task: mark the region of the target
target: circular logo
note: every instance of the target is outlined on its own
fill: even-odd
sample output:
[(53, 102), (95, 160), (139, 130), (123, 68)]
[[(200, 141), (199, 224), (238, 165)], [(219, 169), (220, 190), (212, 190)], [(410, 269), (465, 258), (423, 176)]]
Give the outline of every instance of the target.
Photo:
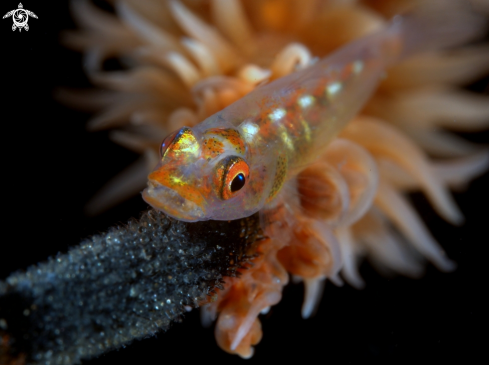
[(25, 26), (27, 24), (28, 20), (28, 13), (23, 9), (16, 9), (12, 15), (13, 21), (16, 26), (20, 28)]

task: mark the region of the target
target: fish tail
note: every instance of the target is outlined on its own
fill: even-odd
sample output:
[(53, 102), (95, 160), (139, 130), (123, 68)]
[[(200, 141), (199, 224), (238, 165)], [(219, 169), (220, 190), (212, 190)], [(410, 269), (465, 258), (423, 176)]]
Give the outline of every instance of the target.
[(400, 56), (401, 59), (420, 52), (447, 48), (457, 46), (466, 43), (484, 35), (488, 25), (486, 19), (473, 8), (470, 0), (430, 0), (420, 2), (420, 4), (414, 11), (401, 15), (395, 17), (392, 25), (394, 31), (399, 32), (402, 42), (402, 50)]

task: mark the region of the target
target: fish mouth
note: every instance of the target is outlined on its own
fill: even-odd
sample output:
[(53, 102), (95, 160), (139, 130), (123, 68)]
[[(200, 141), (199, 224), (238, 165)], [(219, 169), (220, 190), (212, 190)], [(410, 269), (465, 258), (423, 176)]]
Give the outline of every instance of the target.
[(198, 205), (196, 203), (182, 197), (179, 193), (172, 189), (153, 181), (149, 181), (148, 186), (142, 193), (144, 200), (155, 209), (159, 210), (172, 217), (182, 221), (193, 222), (202, 220), (206, 220), (205, 213), (203, 209)]

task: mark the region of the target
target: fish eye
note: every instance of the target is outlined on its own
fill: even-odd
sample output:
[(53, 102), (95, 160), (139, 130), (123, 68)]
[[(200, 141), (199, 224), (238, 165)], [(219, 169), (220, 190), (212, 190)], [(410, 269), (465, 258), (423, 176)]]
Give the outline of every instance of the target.
[(165, 157), (169, 149), (169, 148), (173, 143), (178, 132), (180, 131), (176, 131), (165, 137), (160, 147), (160, 157), (163, 158)]
[(160, 147), (160, 155), (163, 160), (167, 155), (171, 155), (172, 158), (178, 160), (187, 158), (191, 156), (198, 156), (199, 152), (199, 145), (191, 129), (187, 127), (184, 127), (179, 130), (174, 132), (165, 138), (162, 143)]
[(236, 195), (246, 184), (249, 177), (249, 167), (245, 160), (237, 156), (229, 156), (218, 162), (216, 167), (215, 182), (217, 189), (218, 196), (222, 199), (225, 200), (229, 199)]

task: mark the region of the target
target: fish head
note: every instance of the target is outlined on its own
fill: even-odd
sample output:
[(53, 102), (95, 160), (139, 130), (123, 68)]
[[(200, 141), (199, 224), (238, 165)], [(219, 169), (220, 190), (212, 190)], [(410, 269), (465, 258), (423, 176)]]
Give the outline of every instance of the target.
[[(187, 221), (216, 220), (230, 220), (242, 218), (251, 215), (261, 208), (263, 199), (259, 181), (260, 175), (252, 171), (251, 152), (238, 129), (231, 127), (206, 128), (199, 125), (193, 128), (184, 127), (165, 138), (161, 145), (161, 158), (158, 164), (148, 177), (148, 186), (143, 192), (143, 199), (154, 208), (163, 212), (179, 220)], [(252, 183), (255, 177), (256, 181)]]

